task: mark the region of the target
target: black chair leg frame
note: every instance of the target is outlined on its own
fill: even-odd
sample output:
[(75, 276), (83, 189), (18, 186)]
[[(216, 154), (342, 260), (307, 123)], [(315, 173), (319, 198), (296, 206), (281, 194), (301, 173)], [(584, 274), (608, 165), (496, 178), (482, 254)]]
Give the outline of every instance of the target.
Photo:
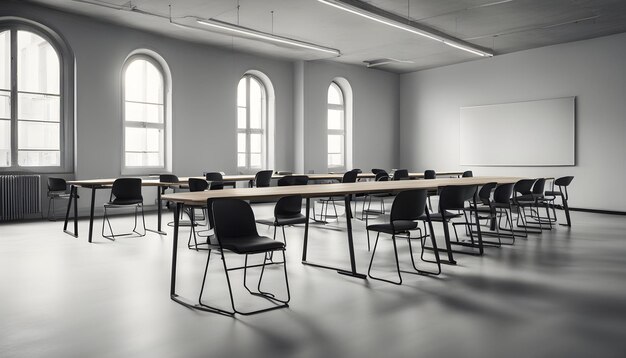
[(316, 219), (315, 206), (314, 204), (313, 209), (313, 220), (320, 223), (324, 223), (325, 224), (329, 222), (327, 220), (328, 216), (328, 208), (329, 204), (327, 203), (331, 202), (334, 210), (334, 218), (338, 218), (335, 202), (333, 198), (329, 198), (322, 201), (321, 202), (321, 206), (319, 219)]
[[(199, 250), (206, 250), (208, 249), (200, 246), (201, 245), (207, 245), (207, 243), (197, 243), (197, 236), (204, 238), (210, 237), (211, 235), (204, 236), (199, 234), (202, 232), (207, 232), (211, 229), (201, 230), (196, 230), (196, 227), (200, 225), (208, 225), (208, 216), (205, 212), (207, 208), (202, 208), (203, 216), (202, 214), (201, 220), (205, 220), (205, 223), (198, 223), (195, 213), (195, 207), (190, 207), (181, 211), (185, 212), (188, 216), (190, 221), (190, 232), (188, 241), (187, 245), (188, 249)], [(193, 237), (194, 244), (192, 246), (191, 241)]]
[[(436, 242), (433, 235), (422, 235), (421, 229), (417, 228), (420, 236), (411, 238), (410, 232), (406, 232), (406, 236), (400, 235), (392, 234), (392, 240), (394, 251), (396, 269), (399, 281), (394, 281), (378, 277), (372, 275), (371, 271), (380, 235), (380, 231), (377, 234), (368, 269), (368, 277), (372, 278), (372, 279), (386, 282), (398, 285), (402, 285), (402, 278), (401, 273), (404, 273), (420, 275), (439, 275), (441, 272), (441, 266), (439, 258), (439, 253), (437, 249)], [(400, 270), (396, 240), (396, 235), (407, 239), (412, 264), (414, 271)], [(418, 269), (415, 263), (411, 242), (414, 239), (419, 239), (422, 247), (420, 259), (425, 262), (436, 263), (438, 268), (436, 272)], [(424, 253), (425, 239), (430, 236), (432, 244), (435, 250), (436, 261), (424, 260)]]
[[(512, 214), (504, 208), (496, 208), (495, 216), (490, 218), (482, 218), (488, 220), (484, 226), (489, 228), (489, 230), (483, 229), (481, 231), (482, 235), (487, 236), (494, 236), (498, 238), (498, 242), (487, 241), (483, 239), (483, 243), (491, 244), (499, 247), (503, 245), (511, 246), (515, 244), (515, 231), (513, 228)], [(506, 218), (505, 226), (502, 226), (502, 217)], [(504, 238), (512, 239), (509, 243), (502, 240)]]
[[(268, 255), (264, 255), (264, 259), (262, 264), (252, 265), (248, 266), (248, 253), (245, 256), (244, 266), (231, 268), (227, 267), (225, 256), (223, 252), (219, 249), (215, 250), (220, 251), (224, 270), (227, 282), (232, 310), (230, 311), (219, 308), (203, 303), (202, 298), (205, 286), (212, 249), (209, 248), (207, 258), (202, 284), (198, 300), (199, 305), (221, 314), (231, 316), (235, 314), (246, 315), (251, 315), (287, 307), (290, 300), (290, 293), (286, 268), (285, 250), (281, 250), (283, 255), (283, 262), (271, 262), (270, 264), (282, 264), (284, 272), (287, 297), (285, 300), (278, 299), (274, 294), (261, 290), (261, 285), (265, 269), (268, 264)], [(231, 281), (228, 272), (242, 269), (244, 270), (243, 284), (245, 289), (252, 295), (260, 297), (272, 302), (276, 306), (250, 311), (239, 311), (236, 307), (232, 290)], [(257, 291), (250, 290), (247, 284), (247, 269), (261, 266), (261, 271), (257, 285)]]
[[(141, 237), (146, 235), (146, 231), (145, 218), (144, 214), (143, 205), (135, 205), (134, 222), (134, 226), (131, 232), (114, 235), (110, 221), (107, 214), (107, 207), (119, 207), (115, 205), (105, 205), (104, 210), (102, 230), (102, 236), (108, 240), (115, 241), (115, 238), (121, 236), (129, 236), (135, 234)], [(138, 210), (141, 206), (141, 211), (143, 227), (143, 233), (137, 232), (137, 220)], [(106, 236), (105, 231), (105, 221), (107, 225), (108, 223), (109, 230), (111, 234)]]

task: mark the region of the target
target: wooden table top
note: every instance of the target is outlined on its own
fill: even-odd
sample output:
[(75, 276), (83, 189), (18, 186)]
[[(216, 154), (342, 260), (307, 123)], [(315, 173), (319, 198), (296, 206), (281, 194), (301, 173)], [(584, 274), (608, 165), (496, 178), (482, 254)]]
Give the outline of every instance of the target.
[(410, 189), (431, 189), (451, 185), (482, 185), (490, 182), (505, 183), (514, 183), (523, 178), (515, 177), (475, 177), (471, 178), (444, 178), (429, 180), (409, 180), (378, 182), (373, 181), (352, 183), (320, 184), (273, 187), (255, 188), (239, 188), (207, 191), (175, 193), (163, 195), (162, 200), (191, 204), (202, 204), (208, 199), (226, 198), (251, 199), (262, 199), (277, 198), (290, 195), (300, 195), (311, 198), (316, 197), (323, 197), (362, 193), (392, 192)]

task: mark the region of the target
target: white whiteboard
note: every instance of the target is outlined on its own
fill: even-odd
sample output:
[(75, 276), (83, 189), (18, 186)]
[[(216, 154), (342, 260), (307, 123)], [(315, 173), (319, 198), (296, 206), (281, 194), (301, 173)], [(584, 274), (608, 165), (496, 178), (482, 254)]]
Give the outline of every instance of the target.
[(558, 166), (575, 165), (575, 97), (466, 107), (460, 107), (460, 164), (476, 166)]

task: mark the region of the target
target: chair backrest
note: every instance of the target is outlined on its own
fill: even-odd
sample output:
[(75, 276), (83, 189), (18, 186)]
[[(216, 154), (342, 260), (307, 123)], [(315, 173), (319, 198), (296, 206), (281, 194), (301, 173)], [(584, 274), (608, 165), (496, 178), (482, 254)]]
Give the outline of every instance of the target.
[(49, 176), (47, 183), (48, 191), (51, 192), (60, 191), (64, 191), (67, 189), (67, 185), (66, 180), (62, 178), (50, 177)]
[(309, 177), (305, 175), (293, 175), (289, 176), (286, 176), (279, 179), (277, 183), (278, 186), (301, 185), (307, 185), (308, 183)]
[(390, 222), (392, 223), (398, 220), (407, 220), (412, 221), (418, 219), (422, 214), (423, 216), (426, 207), (427, 195), (427, 190), (423, 189), (412, 189), (399, 192), (396, 196), (393, 202), (390, 215)]
[(302, 195), (293, 195), (289, 196), (282, 197), (278, 200), (275, 206), (274, 214), (276, 218), (287, 218), (296, 216), (301, 214), (302, 204)]
[(501, 184), (497, 186), (494, 192), (493, 199), (494, 203), (504, 204), (508, 204), (510, 203), (510, 199), (513, 191), (514, 184), (513, 183), (509, 183), (507, 184)]
[(424, 173), (424, 179), (436, 179), (436, 174), (435, 170), (425, 170)]
[(179, 181), (179, 179), (176, 175), (172, 174), (160, 174), (159, 177), (159, 182), (166, 183), (178, 183)]
[(355, 183), (357, 179), (358, 175), (358, 172), (354, 170), (352, 170), (345, 173), (344, 174), (342, 179), (342, 183)]
[(447, 210), (462, 210), (465, 206), (465, 202), (472, 199), (477, 189), (477, 185), (455, 185), (451, 186), (446, 186), (442, 188), (439, 193), (439, 204), (440, 212), (443, 213)]
[(409, 178), (408, 170), (406, 169), (397, 169), (393, 174), (393, 180), (404, 180)]
[(140, 178), (119, 178), (114, 181), (112, 188), (111, 194), (117, 199), (122, 200), (143, 200), (141, 191), (142, 181)]
[(209, 184), (205, 179), (195, 178), (189, 178), (188, 181), (189, 191), (194, 192), (207, 190), (209, 186)]
[(376, 175), (377, 174), (380, 172), (384, 172), (387, 173), (386, 170), (382, 169), (375, 168), (371, 169), (371, 172)]
[(384, 170), (377, 173), (376, 173), (375, 177), (375, 181), (389, 181), (389, 176), (386, 171), (385, 172)]
[(514, 192), (517, 193), (524, 195), (531, 194), (532, 192), (532, 188), (535, 182), (535, 179), (521, 179), (514, 184)]
[(223, 181), (223, 176), (221, 172), (206, 172), (205, 175), (205, 179), (210, 182), (210, 190), (219, 190), (223, 189), (224, 186)]
[(556, 179), (554, 182), (555, 185), (560, 186), (569, 186), (574, 178), (574, 176), (564, 176), (566, 177), (561, 177)]
[(258, 187), (269, 187), (273, 173), (273, 170), (264, 170), (256, 173), (255, 178), (255, 186)]
[(478, 197), (481, 202), (486, 205), (489, 205), (490, 201), (491, 193), (497, 185), (497, 183), (495, 182), (491, 182), (484, 184), (478, 192)]
[(465, 170), (462, 174), (462, 177), (473, 177), (473, 172), (470, 170), (466, 171)]
[(253, 210), (247, 202), (237, 199), (224, 198), (220, 199), (209, 199), (206, 205), (212, 205), (212, 214), (215, 234), (220, 243), (242, 237), (258, 236)]
[(362, 172), (362, 170), (358, 168), (355, 168), (350, 171), (354, 171), (358, 173), (356, 174), (361, 174)]
[(542, 195), (544, 192), (545, 185), (546, 179), (544, 178), (539, 178), (537, 179), (536, 179), (534, 184), (532, 188), (532, 194), (538, 195)]

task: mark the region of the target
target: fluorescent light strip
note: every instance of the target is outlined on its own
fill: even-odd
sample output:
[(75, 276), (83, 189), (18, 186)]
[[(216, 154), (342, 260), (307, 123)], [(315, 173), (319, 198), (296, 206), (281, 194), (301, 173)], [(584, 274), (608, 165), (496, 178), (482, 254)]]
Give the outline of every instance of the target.
[(332, 54), (338, 56), (342, 55), (339, 50), (321, 46), (301, 41), (274, 35), (251, 29), (220, 21), (211, 19), (207, 20), (201, 19), (197, 19), (197, 23), (211, 27), (231, 32), (242, 35), (256, 38), (272, 42), (280, 43), (303, 48), (323, 52)]
[(319, 2), (362, 17), (402, 30), (428, 38), (432, 40), (440, 42), (452, 47), (477, 55), (484, 57), (491, 57), (493, 54), (468, 47), (423, 31), (418, 30), (411, 26), (396, 22), (397, 21), (383, 17), (370, 15), (371, 13), (357, 8), (353, 8), (348, 5), (340, 4), (327, 0), (318, 0)]

